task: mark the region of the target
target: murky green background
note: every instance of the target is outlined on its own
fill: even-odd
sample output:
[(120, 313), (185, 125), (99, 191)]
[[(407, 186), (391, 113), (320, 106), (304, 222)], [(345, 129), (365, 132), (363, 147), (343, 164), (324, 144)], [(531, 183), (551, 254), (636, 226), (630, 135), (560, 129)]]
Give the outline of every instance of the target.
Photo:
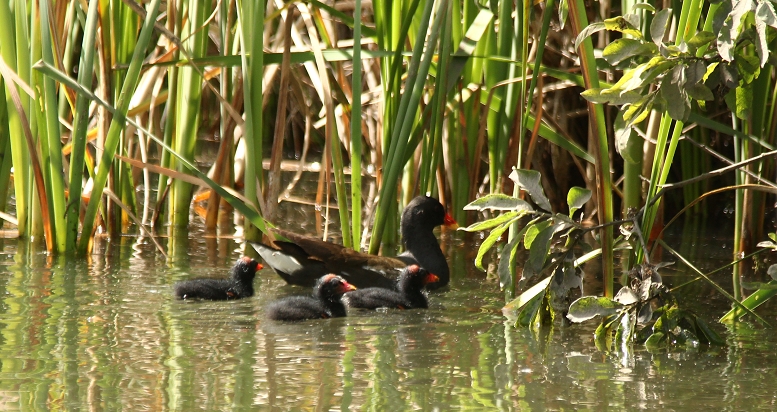
[[(774, 331), (745, 324), (733, 330), (714, 324), (728, 338), (726, 347), (655, 353), (636, 345), (630, 353), (605, 354), (596, 350), (592, 341), (594, 324), (557, 328), (540, 335), (512, 327), (499, 311), (504, 301), (497, 283), (471, 267), (477, 245), (446, 234), (445, 250), (451, 258), (453, 278), (449, 292), (432, 294), (430, 310), (374, 312), (359, 312), (348, 318), (281, 324), (264, 319), (264, 305), (281, 295), (308, 292), (285, 285), (269, 268), (261, 271), (256, 281), (258, 294), (252, 298), (234, 302), (181, 302), (172, 297), (172, 283), (199, 276), (224, 276), (243, 250), (235, 240), (210, 238), (196, 232), (175, 242), (168, 262), (146, 241), (128, 237), (112, 243), (99, 242), (89, 261), (50, 257), (16, 240), (0, 240), (0, 410), (153, 410), (423, 410), (774, 410), (777, 406), (777, 342)], [(728, 307), (715, 292), (698, 282), (684, 291), (688, 302), (713, 323)], [(699, 250), (726, 254), (725, 241), (713, 240), (703, 243), (683, 242)], [(669, 270), (664, 276), (667, 283), (679, 283), (689, 276)], [(758, 310), (768, 321), (775, 321), (772, 309)], [(726, 286), (728, 274), (716, 278)]]

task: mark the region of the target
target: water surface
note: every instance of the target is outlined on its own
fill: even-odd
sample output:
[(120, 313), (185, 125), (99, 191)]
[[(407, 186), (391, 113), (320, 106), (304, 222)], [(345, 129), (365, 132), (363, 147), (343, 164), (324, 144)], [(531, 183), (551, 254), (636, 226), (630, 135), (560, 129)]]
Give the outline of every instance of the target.
[[(432, 294), (430, 310), (358, 312), (351, 317), (286, 324), (265, 320), (264, 307), (272, 299), (306, 290), (287, 286), (269, 269), (261, 270), (256, 281), (257, 295), (246, 300), (226, 302), (184, 302), (173, 299), (172, 283), (200, 276), (223, 276), (243, 252), (236, 240), (208, 238), (196, 233), (177, 242), (167, 262), (148, 244), (129, 237), (100, 245), (89, 260), (53, 258), (14, 240), (0, 240), (0, 410), (209, 410), (639, 410), (772, 410), (777, 408), (777, 340), (773, 331), (744, 323), (731, 331), (716, 323), (715, 327), (728, 339), (725, 347), (651, 353), (636, 344), (630, 353), (606, 354), (595, 349), (592, 339), (595, 323), (553, 328), (537, 335), (515, 327), (500, 313), (504, 298), (497, 282), (472, 268), (474, 245), (446, 235), (446, 250), (451, 259), (453, 279), (449, 290)], [(688, 301), (711, 323), (726, 311), (726, 304), (704, 284), (693, 284), (685, 293)], [(664, 278), (670, 283), (689, 277), (671, 269)], [(721, 241), (696, 244), (696, 249), (723, 248)], [(768, 308), (758, 312), (777, 325)], [(727, 275), (722, 273), (718, 280), (726, 286)]]

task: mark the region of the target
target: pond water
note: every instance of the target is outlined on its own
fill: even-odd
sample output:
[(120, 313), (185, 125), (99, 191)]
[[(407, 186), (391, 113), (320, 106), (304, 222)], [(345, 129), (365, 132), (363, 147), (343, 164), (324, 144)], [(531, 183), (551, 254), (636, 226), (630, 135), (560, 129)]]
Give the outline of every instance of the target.
[[(476, 246), (446, 232), (443, 237), (452, 268), (452, 282), (448, 291), (432, 293), (430, 310), (358, 312), (351, 317), (286, 324), (265, 320), (265, 304), (283, 295), (309, 291), (285, 285), (268, 267), (259, 272), (256, 282), (257, 294), (247, 300), (224, 302), (187, 302), (174, 300), (171, 287), (175, 281), (205, 276), (223, 277), (243, 251), (238, 239), (212, 238), (196, 232), (166, 244), (171, 258), (166, 260), (147, 242), (127, 237), (111, 243), (100, 242), (89, 260), (52, 258), (16, 240), (0, 240), (0, 410), (209, 410), (637, 410), (774, 410), (777, 406), (777, 339), (774, 331), (745, 323), (729, 329), (713, 321), (726, 311), (726, 305), (715, 292), (698, 282), (687, 291), (688, 301), (726, 337), (726, 346), (652, 353), (637, 345), (627, 354), (606, 354), (597, 350), (592, 339), (595, 323), (558, 327), (538, 335), (515, 327), (500, 313), (505, 299), (496, 282), (472, 266)], [(696, 246), (699, 250), (721, 249), (726, 242), (714, 239)], [(688, 275), (669, 270), (664, 280), (678, 283)], [(759, 311), (769, 322), (776, 320), (769, 309)], [(727, 286), (726, 274), (717, 279)]]

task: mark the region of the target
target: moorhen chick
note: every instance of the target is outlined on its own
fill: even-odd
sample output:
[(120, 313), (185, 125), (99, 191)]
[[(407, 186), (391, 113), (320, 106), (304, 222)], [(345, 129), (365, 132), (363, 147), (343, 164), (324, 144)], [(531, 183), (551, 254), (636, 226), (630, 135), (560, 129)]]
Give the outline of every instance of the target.
[(274, 247), (258, 243), (251, 243), (264, 260), (269, 265), (289, 284), (305, 286), (312, 286), (322, 273), (333, 273), (342, 277), (350, 283), (360, 288), (371, 287), (396, 288), (396, 281), (401, 269), (409, 265), (416, 264), (436, 275), (439, 280), (433, 284), (427, 285), (428, 290), (438, 288), (449, 284), (449, 267), (433, 231), (436, 226), (443, 225), (456, 227), (456, 223), (436, 198), (425, 196), (418, 196), (411, 201), (403, 211), (401, 221), (401, 236), (406, 251), (396, 257), (377, 256), (359, 252), (340, 245), (276, 228), (270, 229), (274, 234), (286, 239), (273, 241)]
[(355, 290), (346, 294), (342, 299), (348, 307), (369, 309), (386, 308), (406, 309), (419, 308), (428, 308), (428, 300), (423, 290), (427, 284), (438, 282), (438, 277), (417, 265), (411, 265), (402, 270), (397, 283), (397, 291), (374, 287)]
[(356, 289), (341, 277), (333, 274), (327, 274), (319, 279), (314, 287), (312, 296), (291, 296), (271, 303), (267, 309), (268, 317), (273, 320), (286, 321), (298, 321), (312, 319), (343, 317), (347, 314), (346, 308), (341, 299), (343, 294)]
[(226, 279), (213, 279), (209, 278), (195, 279), (178, 282), (174, 285), (175, 297), (182, 299), (191, 299), (224, 300), (239, 299), (249, 297), (254, 294), (253, 283), (256, 272), (263, 266), (250, 257), (245, 256), (237, 260), (231, 271), (230, 278)]

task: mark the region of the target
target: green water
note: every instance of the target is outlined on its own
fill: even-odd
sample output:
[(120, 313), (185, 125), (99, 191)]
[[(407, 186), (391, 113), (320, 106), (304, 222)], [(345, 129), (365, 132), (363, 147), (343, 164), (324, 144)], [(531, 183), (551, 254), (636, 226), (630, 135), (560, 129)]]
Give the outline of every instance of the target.
[[(0, 240), (0, 410), (190, 411), (195, 410), (632, 410), (772, 410), (777, 408), (777, 342), (774, 331), (742, 324), (736, 331), (714, 324), (727, 339), (726, 347), (649, 354), (641, 345), (618, 355), (597, 352), (592, 341), (594, 324), (557, 328), (539, 335), (513, 328), (500, 312), (504, 300), (497, 283), (471, 267), (475, 246), (458, 240), (448, 242), (453, 278), (449, 291), (432, 294), (430, 310), (359, 312), (347, 318), (283, 324), (265, 320), (263, 307), (278, 296), (308, 291), (286, 286), (270, 269), (261, 270), (255, 284), (259, 293), (250, 299), (228, 302), (181, 302), (172, 297), (173, 282), (200, 276), (224, 276), (243, 250), (235, 240), (206, 238), (200, 234), (177, 243), (168, 262), (149, 244), (128, 237), (112, 243), (100, 242), (89, 261), (49, 257), (13, 240)], [(705, 287), (691, 290), (702, 314), (711, 322), (725, 312), (725, 304)], [(776, 317), (767, 310), (759, 313), (777, 325)]]

